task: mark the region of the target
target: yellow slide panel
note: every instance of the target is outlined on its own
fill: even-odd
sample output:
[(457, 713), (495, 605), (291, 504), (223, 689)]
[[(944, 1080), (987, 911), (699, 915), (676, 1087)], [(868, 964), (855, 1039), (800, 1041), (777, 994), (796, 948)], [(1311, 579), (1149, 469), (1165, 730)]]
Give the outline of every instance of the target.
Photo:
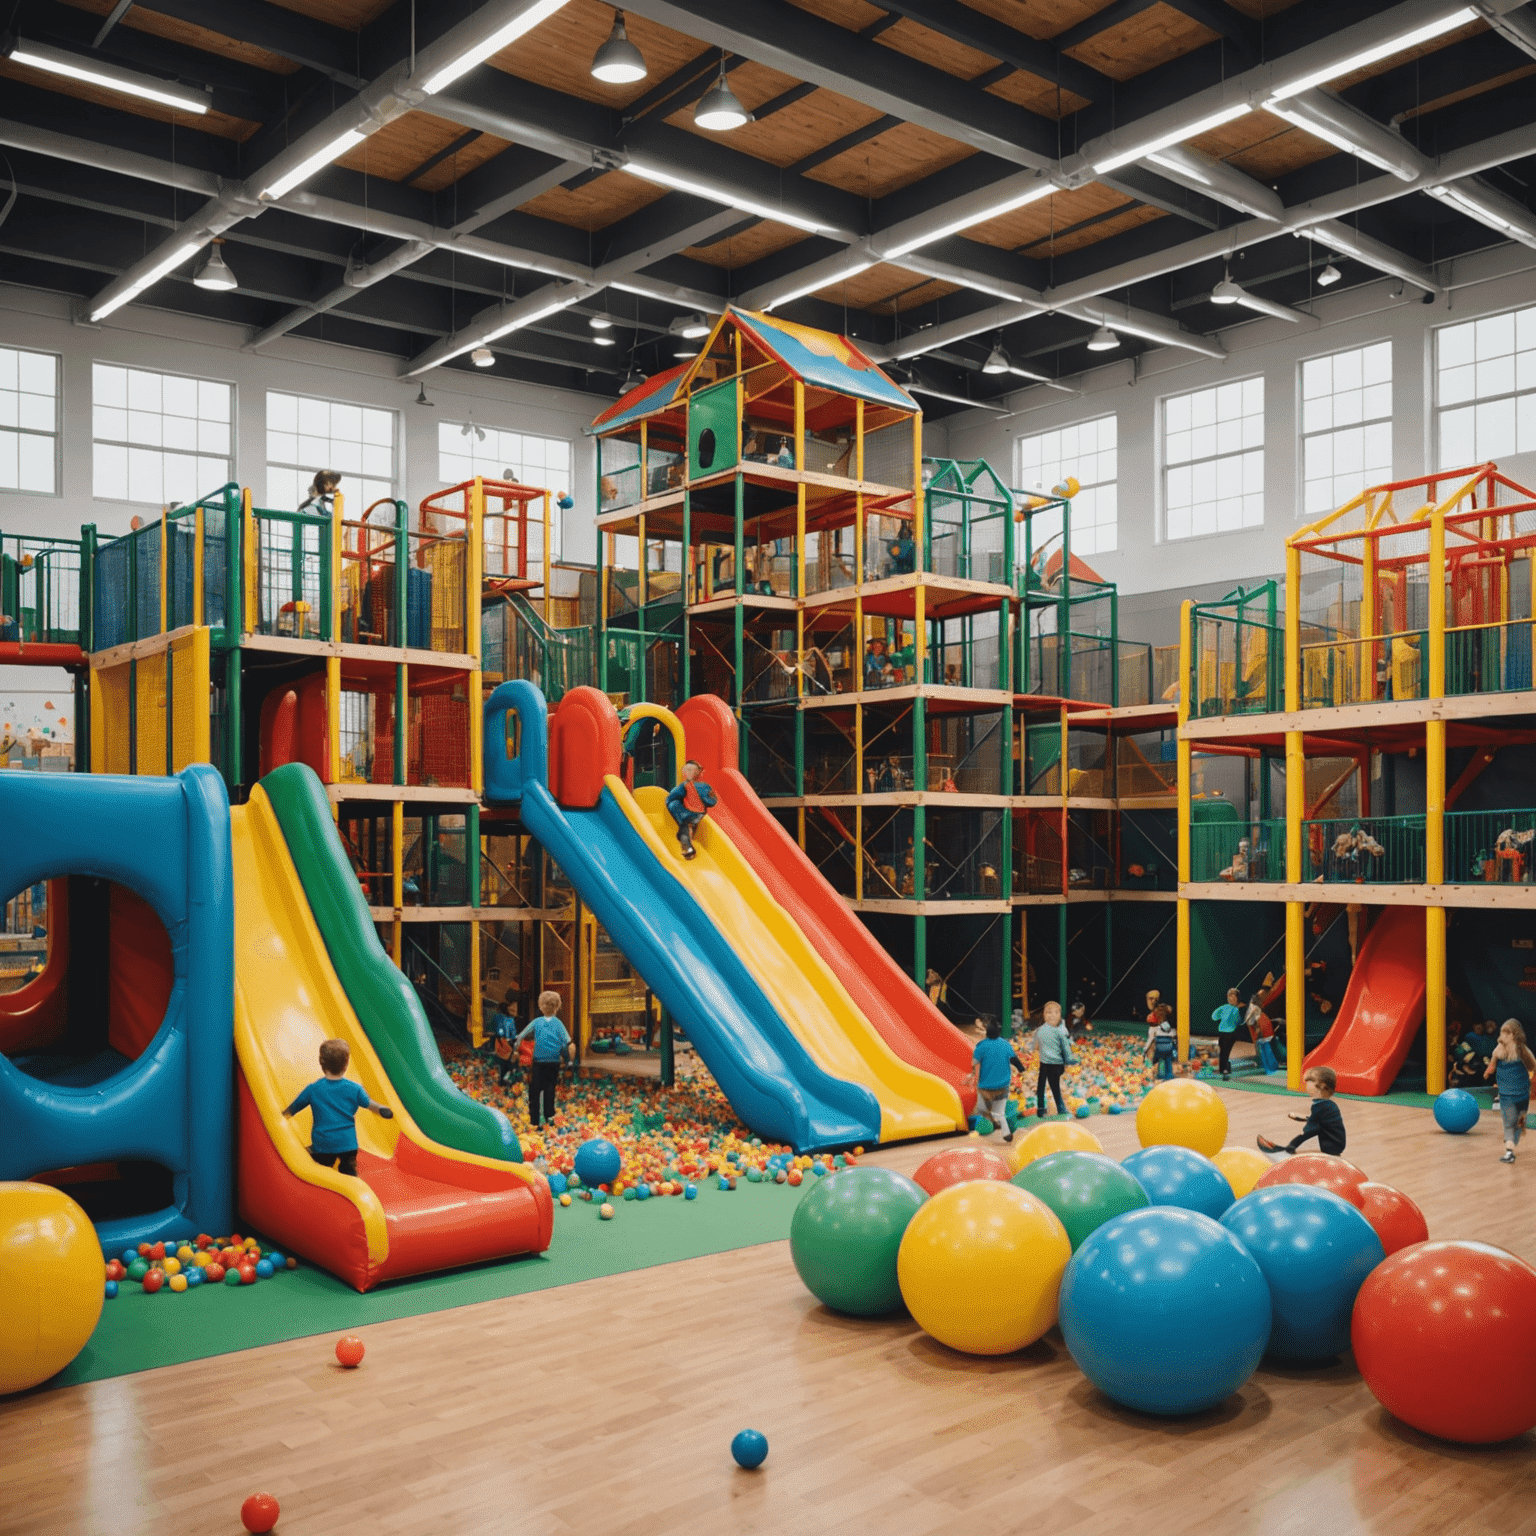
[(731, 944), (784, 1021), (821, 1068), (831, 1075), (868, 1087), (881, 1107), (881, 1142), (963, 1131), (967, 1124), (957, 1093), (948, 1083), (899, 1059), (866, 1018), (827, 964), (769, 892), (721, 828), (707, 819), (694, 833), (695, 860), (684, 861), (675, 838), (676, 825), (665, 807), (665, 792), (657, 787), (642, 787), (633, 797), (618, 778), (608, 777), (607, 786), (654, 854), (688, 889)]

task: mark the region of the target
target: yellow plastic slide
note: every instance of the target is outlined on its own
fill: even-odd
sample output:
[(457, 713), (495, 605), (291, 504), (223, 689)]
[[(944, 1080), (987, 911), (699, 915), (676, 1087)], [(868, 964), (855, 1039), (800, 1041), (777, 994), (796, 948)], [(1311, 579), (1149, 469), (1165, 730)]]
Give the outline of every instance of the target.
[(963, 1131), (967, 1123), (958, 1095), (949, 1083), (899, 1059), (856, 1005), (845, 988), (718, 825), (707, 819), (694, 833), (695, 860), (683, 860), (662, 788), (644, 787), (632, 796), (619, 779), (609, 776), (606, 785), (657, 859), (683, 883), (736, 951), (779, 1014), (818, 1065), (828, 1074), (867, 1087), (881, 1106), (881, 1142)]

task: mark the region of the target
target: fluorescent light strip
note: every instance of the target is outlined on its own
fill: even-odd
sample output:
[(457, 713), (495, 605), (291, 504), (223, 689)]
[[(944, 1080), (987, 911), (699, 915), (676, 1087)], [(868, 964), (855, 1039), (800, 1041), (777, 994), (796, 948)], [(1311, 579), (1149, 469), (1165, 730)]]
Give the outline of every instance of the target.
[(1104, 159), (1093, 163), (1092, 169), (1096, 175), (1106, 173), (1136, 160), (1149, 157), (1159, 150), (1195, 137), (1248, 114), (1253, 109), (1245, 102), (1225, 107), (1189, 124), (1178, 127), (1132, 149), (1116, 152)]
[(363, 141), (367, 135), (358, 129), (349, 129), (286, 173), (259, 194), (263, 200), (277, 200), (296, 188), (314, 174)]
[(175, 268), (193, 257), (210, 238), (206, 236), (184, 242), (147, 272), (106, 303), (90, 311), (90, 318), (93, 322), (102, 320), (152, 286)]
[(1271, 102), (1265, 104), (1265, 110), (1295, 127), (1332, 145), (1342, 151), (1358, 157), (1386, 172), (1403, 178), (1405, 171), (1417, 174), (1408, 161), (1409, 147), (1405, 144), (1404, 158), (1394, 162), (1372, 148), (1350, 139), (1340, 129)]
[(739, 193), (697, 182), (644, 162), (631, 160), (622, 168), (647, 180), (681, 191), (693, 194), (765, 219), (790, 225), (812, 233), (835, 234), (835, 226), (814, 220), (744, 197)]
[(11, 61), (199, 115), (208, 114), (211, 105), (210, 94), (102, 63), (39, 43), (17, 40), (8, 55)]
[(1328, 81), (1350, 73), (1439, 36), (1478, 19), (1478, 13), (1470, 7), (1462, 7), (1436, 20), (1367, 48), (1345, 59), (1316, 70), (1274, 91), (1271, 100), (1284, 100)]
[(1460, 187), (1450, 183), (1424, 189), (1432, 196), (1475, 220), (1521, 243), (1529, 245), (1533, 244), (1533, 230), (1529, 227), (1521, 228), (1489, 202), (1484, 202)]
[(915, 250), (986, 221), (1016, 210), (1055, 192), (1057, 187), (1051, 181), (1042, 181), (1022, 194), (974, 213), (959, 217), (937, 228), (881, 251), (883, 259), (893, 262)]
[(1150, 153), (1145, 158), (1162, 168), (1196, 181), (1207, 188), (1212, 185), (1211, 177), (1195, 164), (1165, 156), (1162, 151)]
[(567, 0), (538, 0), (533, 5), (478, 44), (440, 68), (420, 87), (427, 95), (436, 95), (479, 64), (510, 45), (563, 7)]
[(506, 336), (518, 330), (534, 324), (581, 301), (581, 294), (553, 302), (528, 315), (520, 317), (473, 340), (469, 341), (442, 359), (443, 364), (466, 354), (478, 347)]
[(773, 300), (765, 306), (765, 310), (770, 312), (778, 306), (836, 284), (864, 272), (875, 264), (871, 261), (860, 261), (844, 268), (834, 275), (823, 277), (807, 283)]

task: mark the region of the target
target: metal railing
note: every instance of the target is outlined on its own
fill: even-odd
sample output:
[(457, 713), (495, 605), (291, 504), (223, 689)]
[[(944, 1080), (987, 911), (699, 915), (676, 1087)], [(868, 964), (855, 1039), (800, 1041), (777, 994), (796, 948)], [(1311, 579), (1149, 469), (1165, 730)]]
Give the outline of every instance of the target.
[(1304, 821), (1303, 880), (1345, 884), (1423, 883), (1426, 877), (1426, 818), (1422, 813), (1387, 817), (1349, 817)]
[(1530, 618), (1506, 622), (1449, 628), (1445, 636), (1445, 695), (1462, 695), (1529, 690), (1533, 687), (1532, 654), (1533, 636), (1536, 626)]
[(1268, 883), (1284, 881), (1286, 873), (1286, 823), (1282, 818), (1249, 823), (1217, 822), (1194, 823), (1190, 828), (1190, 879), (1197, 882)]
[(1526, 809), (1445, 812), (1445, 878), (1448, 883), (1481, 883), (1532, 884), (1536, 853), (1536, 810)]

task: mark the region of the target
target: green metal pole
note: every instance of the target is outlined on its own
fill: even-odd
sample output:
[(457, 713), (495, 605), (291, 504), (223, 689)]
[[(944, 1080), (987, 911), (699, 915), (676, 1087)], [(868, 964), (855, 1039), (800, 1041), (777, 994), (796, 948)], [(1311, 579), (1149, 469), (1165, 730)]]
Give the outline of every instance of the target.
[(1104, 961), (1105, 987), (1105, 998), (1113, 985), (1113, 963), (1114, 959), (1113, 936), (1113, 902), (1106, 902), (1104, 908), (1105, 936)]
[(225, 778), (232, 800), (243, 781), (242, 690), (243, 652), (237, 644), (225, 652), (226, 678), (226, 718), (225, 722), (226, 742)]
[(465, 847), (466, 881), (468, 904), (477, 910), (481, 905), (481, 862), (480, 807), (479, 802), (472, 802), (466, 811), (466, 843)]
[[(407, 647), (409, 639), (408, 610), (409, 541), (407, 508), (404, 502), (396, 501), (395, 554), (395, 620), (394, 632), (395, 645)], [(396, 782), (404, 783), (403, 774)]]
[(1118, 638), (1118, 587), (1111, 584), (1110, 593), (1111, 636), (1111, 700), (1113, 708), (1120, 705), (1120, 696)]
[(795, 787), (794, 792), (797, 797), (803, 797), (805, 793), (805, 713), (803, 708), (797, 708), (795, 716), (794, 741), (794, 759)]
[(919, 913), (914, 916), (913, 973), (915, 982), (926, 991), (927, 973), (927, 948), (926, 915)]
[(669, 1010), (662, 1006), (660, 1017), (660, 1056), (659, 1071), (662, 1084), (667, 1087), (675, 1087), (675, 1068), (673, 1020)]
[(1059, 589), (1058, 654), (1058, 683), (1060, 695), (1069, 699), (1072, 695), (1071, 629), (1071, 542), (1070, 525), (1071, 507), (1069, 501), (1063, 501), (1061, 506), (1062, 518), (1062, 562)]
[(682, 680), (682, 694), (685, 699), (692, 696), (691, 659), (691, 621), (688, 598), (690, 577), (694, 569), (691, 533), (691, 492), (685, 487), (684, 491), (682, 517), (682, 596), (683, 600), (681, 672)]

